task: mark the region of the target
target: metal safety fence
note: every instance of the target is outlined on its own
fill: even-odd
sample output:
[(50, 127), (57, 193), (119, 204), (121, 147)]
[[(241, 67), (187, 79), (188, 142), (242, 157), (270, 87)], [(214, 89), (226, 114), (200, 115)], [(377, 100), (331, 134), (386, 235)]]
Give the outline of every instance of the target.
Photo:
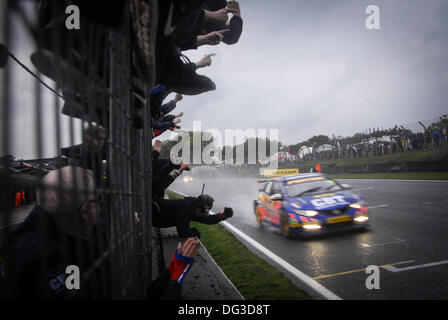
[[(136, 48), (129, 1), (122, 1), (112, 21), (103, 21), (90, 6), (76, 6), (77, 1), (5, 1), (1, 3), (0, 74), (1, 80), (0, 159), (0, 259), (3, 282), (1, 297), (80, 298), (101, 298), (124, 299), (146, 298), (148, 284), (157, 272), (159, 240), (151, 225), (151, 146), (152, 132), (149, 117), (149, 99), (147, 95), (152, 82), (140, 79), (135, 71)], [(78, 274), (65, 268), (74, 265), (79, 271), (79, 279), (74, 279)], [(76, 18), (80, 18), (80, 26), (76, 26)], [(26, 278), (33, 273), (33, 281)]]

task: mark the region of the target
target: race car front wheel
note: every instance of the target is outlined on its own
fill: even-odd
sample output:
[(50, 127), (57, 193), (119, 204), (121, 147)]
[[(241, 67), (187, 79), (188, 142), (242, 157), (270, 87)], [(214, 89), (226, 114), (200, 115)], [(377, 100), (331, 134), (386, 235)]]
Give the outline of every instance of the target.
[(290, 230), (289, 219), (288, 214), (284, 211), (282, 211), (281, 214), (281, 224), (282, 234), (287, 237), (290, 237)]

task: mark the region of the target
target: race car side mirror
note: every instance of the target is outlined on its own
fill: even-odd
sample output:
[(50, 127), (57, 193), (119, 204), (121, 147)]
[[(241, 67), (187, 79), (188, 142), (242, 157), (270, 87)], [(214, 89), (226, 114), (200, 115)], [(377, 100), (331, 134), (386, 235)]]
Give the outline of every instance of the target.
[(342, 187), (345, 189), (352, 189), (352, 186), (348, 184), (342, 184)]
[(280, 194), (275, 194), (271, 196), (271, 199), (275, 201), (279, 201), (283, 200), (283, 196)]

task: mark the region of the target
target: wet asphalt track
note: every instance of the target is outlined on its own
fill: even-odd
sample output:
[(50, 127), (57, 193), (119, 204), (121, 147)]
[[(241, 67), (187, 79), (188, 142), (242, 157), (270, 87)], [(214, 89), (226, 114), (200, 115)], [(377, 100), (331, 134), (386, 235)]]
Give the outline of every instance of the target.
[[(365, 196), (371, 216), (370, 227), (365, 231), (359, 231), (304, 240), (298, 239), (288, 239), (272, 230), (258, 228), (253, 212), (252, 203), (258, 192), (258, 185), (255, 179), (208, 179), (202, 180), (197, 178), (192, 182), (184, 183), (180, 178), (172, 185), (172, 189), (191, 195), (201, 194), (202, 182), (206, 183), (205, 193), (212, 195), (216, 200), (212, 211), (219, 212), (225, 206), (233, 206), (235, 216), (227, 221), (252, 238), (312, 278), (343, 299), (448, 299), (448, 182), (373, 180), (339, 180), (350, 185), (357, 191)], [(380, 268), (380, 290), (368, 290), (364, 284), (368, 276), (364, 269), (370, 265), (385, 266), (391, 263), (392, 267)]]

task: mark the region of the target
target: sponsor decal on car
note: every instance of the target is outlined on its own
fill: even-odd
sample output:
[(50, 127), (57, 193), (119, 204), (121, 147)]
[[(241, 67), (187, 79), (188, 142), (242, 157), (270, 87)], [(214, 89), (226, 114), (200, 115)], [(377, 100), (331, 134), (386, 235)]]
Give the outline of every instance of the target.
[(311, 200), (310, 203), (317, 209), (334, 206), (337, 205), (348, 204), (350, 203), (346, 201), (344, 196), (334, 195), (336, 196), (325, 197)]
[(351, 217), (349, 216), (341, 216), (339, 217), (329, 218), (327, 219), (327, 223), (332, 224), (344, 222), (351, 221)]
[(287, 181), (287, 185), (289, 185), (293, 184), (309, 182), (322, 180), (326, 179), (322, 176), (316, 176), (318, 177), (313, 177), (309, 178), (299, 179)]
[(283, 176), (299, 174), (299, 169), (297, 168), (293, 169), (262, 169), (262, 175), (267, 176), (265, 177)]

